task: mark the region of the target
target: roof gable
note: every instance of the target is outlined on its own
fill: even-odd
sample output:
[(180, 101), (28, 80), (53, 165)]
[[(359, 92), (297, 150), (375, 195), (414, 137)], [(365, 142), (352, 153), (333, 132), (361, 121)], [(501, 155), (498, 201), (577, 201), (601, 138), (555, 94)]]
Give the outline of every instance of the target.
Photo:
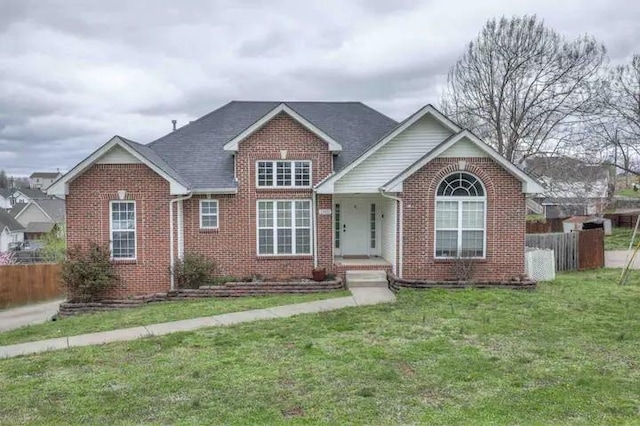
[(118, 146), (123, 149), (146, 165), (170, 183), (170, 192), (174, 195), (184, 194), (189, 192), (188, 187), (177, 173), (161, 158), (154, 152), (146, 146), (138, 144), (125, 138), (116, 135), (110, 140), (99, 148), (77, 165), (69, 172), (55, 181), (47, 190), (47, 194), (64, 195), (68, 194), (68, 184), (94, 164), (114, 147)]
[(322, 130), (298, 113), (292, 109), (285, 103), (280, 103), (274, 108), (224, 145), (223, 150), (233, 152), (238, 150), (239, 143), (254, 133), (278, 115), (283, 112), (288, 115), (328, 144), (330, 151), (335, 152), (342, 151), (342, 146)]
[(463, 140), (469, 141), (500, 165), (508, 172), (522, 182), (522, 191), (525, 193), (540, 193), (545, 190), (537, 181), (503, 157), (496, 151), (468, 130), (463, 130), (448, 138), (436, 147), (383, 186), (382, 190), (393, 192), (397, 190), (404, 181), (407, 178), (419, 170), (432, 160), (440, 156), (456, 144)]
[(454, 132), (459, 132), (461, 128), (430, 104), (428, 104), (407, 118), (392, 129), (360, 156), (356, 157), (353, 161), (344, 168), (317, 185), (317, 189), (319, 193), (329, 193), (333, 192), (333, 186), (335, 182), (344, 176), (371, 156), (421, 119), (428, 115), (434, 118), (440, 124), (446, 128)]

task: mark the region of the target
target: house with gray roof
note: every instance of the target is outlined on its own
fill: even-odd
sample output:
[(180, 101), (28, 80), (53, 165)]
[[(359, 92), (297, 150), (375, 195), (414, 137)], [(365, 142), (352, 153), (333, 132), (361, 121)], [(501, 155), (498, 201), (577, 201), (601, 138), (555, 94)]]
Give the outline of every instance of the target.
[(29, 180), (29, 184), (31, 189), (35, 189), (44, 190), (49, 186), (57, 179), (63, 174), (58, 171), (54, 172), (35, 172), (30, 175)]
[(54, 230), (63, 233), (65, 228), (65, 201), (56, 197), (51, 198), (35, 199), (27, 203), (17, 203), (7, 212), (24, 227), (24, 240), (35, 240)]
[(123, 280), (107, 296), (118, 297), (167, 291), (176, 287), (173, 274), (165, 273), (188, 253), (199, 253), (215, 261), (219, 275), (276, 279), (311, 276), (314, 269), (343, 277), (362, 270), (412, 279), (452, 280), (453, 264), (461, 257), (475, 260), (474, 280), (496, 282), (516, 277), (524, 272), (525, 199), (542, 191), (540, 184), (474, 135), (428, 104), (399, 123), (361, 102), (267, 102), (233, 101), (158, 139), (144, 144), (116, 135), (48, 187), (47, 193), (66, 198), (67, 245), (85, 247), (91, 242), (109, 243), (113, 262)]
[(24, 231), (25, 227), (17, 221), (8, 213), (4, 210), (0, 209), (0, 252), (8, 251), (13, 244), (21, 243), (24, 238)]

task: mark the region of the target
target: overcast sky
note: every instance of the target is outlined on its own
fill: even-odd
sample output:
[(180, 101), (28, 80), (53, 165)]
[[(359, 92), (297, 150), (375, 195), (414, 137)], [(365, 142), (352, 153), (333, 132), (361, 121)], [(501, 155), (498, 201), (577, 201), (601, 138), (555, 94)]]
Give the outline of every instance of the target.
[(640, 3), (636, 0), (515, 1), (511, 0), (431, 0), (313, 1), (299, 0), (244, 1), (134, 0), (118, 1), (58, 0), (0, 0), (0, 167), (10, 174), (27, 175), (34, 171), (68, 170), (116, 133), (145, 144), (170, 131), (172, 118), (182, 125), (232, 100), (360, 100), (396, 119), (402, 119), (426, 103), (437, 104), (447, 71), (459, 56), (467, 43), (477, 35), (488, 18), (536, 13), (550, 27), (570, 38), (587, 32), (606, 45), (612, 62), (626, 62), (634, 51), (640, 52)]

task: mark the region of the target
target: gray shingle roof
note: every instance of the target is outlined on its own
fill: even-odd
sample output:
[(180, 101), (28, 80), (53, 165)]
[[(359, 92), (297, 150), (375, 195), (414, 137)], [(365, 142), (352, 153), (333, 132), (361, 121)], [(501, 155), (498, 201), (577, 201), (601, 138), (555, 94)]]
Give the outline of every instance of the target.
[(60, 172), (35, 172), (30, 175), (30, 178), (44, 178), (53, 179), (57, 178), (60, 174)]
[[(155, 153), (160, 160), (192, 189), (234, 188), (236, 185), (233, 178), (233, 160), (231, 155), (223, 150), (223, 146), (282, 102), (255, 102), (233, 101), (193, 122), (170, 133), (146, 146), (138, 145), (148, 149), (146, 153), (138, 151), (159, 167), (165, 169), (148, 156)], [(287, 106), (299, 114), (342, 145), (343, 150), (337, 158), (334, 165), (337, 172), (360, 155), (397, 125), (395, 121), (359, 102), (285, 102)]]
[(28, 233), (47, 233), (51, 231), (55, 225), (54, 223), (48, 222), (30, 222), (27, 226), (25, 232)]
[(6, 227), (8, 227), (10, 231), (15, 231), (24, 230), (24, 226), (23, 226), (8, 213), (1, 209), (0, 210), (0, 232)]
[(14, 193), (19, 191), (20, 192), (26, 196), (33, 200), (38, 199), (47, 199), (52, 197), (48, 195), (39, 189), (25, 188), (19, 188), (14, 191)]
[(38, 204), (52, 220), (56, 223), (65, 222), (65, 201), (61, 199), (55, 198), (53, 199), (48, 199), (34, 200), (34, 203)]
[(9, 215), (14, 218), (29, 204), (27, 203), (15, 203), (8, 211)]

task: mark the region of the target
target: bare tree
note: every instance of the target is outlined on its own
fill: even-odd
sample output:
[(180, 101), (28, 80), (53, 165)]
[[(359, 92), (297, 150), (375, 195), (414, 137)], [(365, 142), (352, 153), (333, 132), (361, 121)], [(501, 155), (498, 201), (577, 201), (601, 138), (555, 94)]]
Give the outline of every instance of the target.
[(597, 95), (601, 68), (606, 60), (606, 49), (592, 38), (585, 35), (569, 42), (534, 16), (525, 16), (489, 20), (476, 39), (469, 44), (464, 54), (450, 70), (443, 100), (443, 109), (460, 123), (482, 137), (510, 161), (521, 162), (538, 153), (554, 154), (570, 141), (571, 128), (596, 110), (599, 104)]

